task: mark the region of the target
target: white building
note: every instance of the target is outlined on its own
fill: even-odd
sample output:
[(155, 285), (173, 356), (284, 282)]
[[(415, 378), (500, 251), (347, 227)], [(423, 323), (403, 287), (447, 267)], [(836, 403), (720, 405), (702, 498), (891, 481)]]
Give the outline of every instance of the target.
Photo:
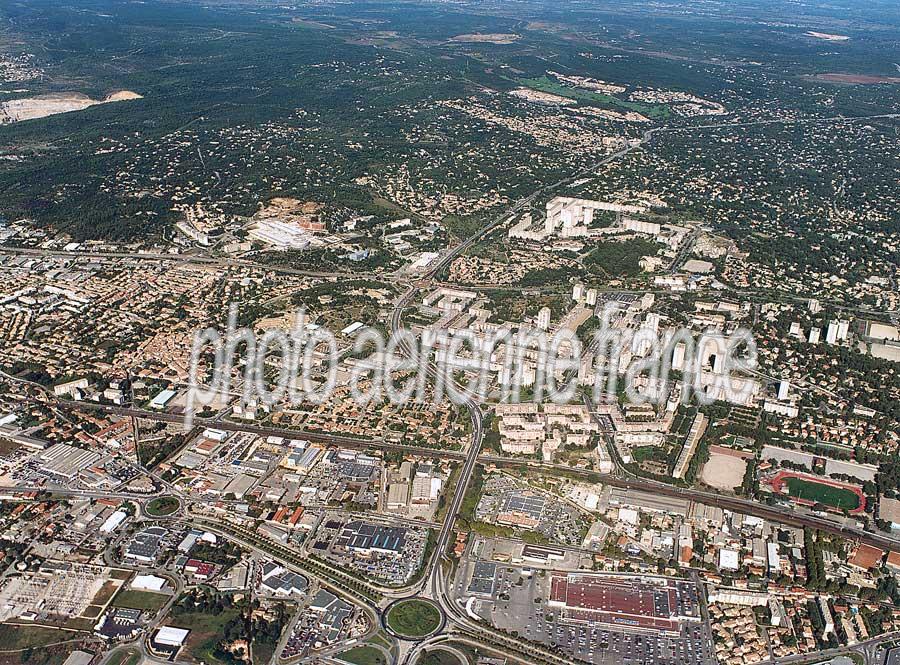
[(779, 383), (777, 398), (780, 401), (785, 401), (788, 397), (789, 389), (790, 385), (787, 380), (781, 380)]
[(781, 570), (781, 559), (778, 552), (779, 552), (778, 544), (771, 542), (767, 544), (767, 554), (768, 570), (770, 574), (778, 574)]
[(180, 647), (182, 646), (190, 631), (186, 629), (182, 629), (169, 626), (162, 626), (152, 640), (157, 644), (169, 647)]
[(736, 571), (740, 568), (739, 561), (739, 554), (737, 550), (722, 548), (719, 552), (719, 569), (722, 570)]
[(54, 394), (58, 397), (72, 394), (75, 389), (84, 389), (88, 387), (89, 383), (87, 378), (80, 378), (57, 385), (53, 387)]
[(837, 338), (839, 341), (843, 341), (847, 340), (848, 336), (849, 328), (849, 321), (845, 320), (838, 320), (838, 325)]
[(310, 245), (310, 236), (308, 232), (298, 226), (275, 219), (266, 219), (258, 222), (248, 233), (249, 238), (278, 249), (304, 249)]
[(105, 534), (109, 534), (116, 530), (125, 520), (128, 514), (123, 511), (116, 511), (108, 518), (100, 528), (100, 533)]
[(622, 225), (625, 230), (655, 236), (659, 234), (661, 230), (661, 226), (658, 224), (629, 218), (625, 218)]
[(544, 307), (538, 312), (537, 323), (537, 327), (541, 330), (545, 331), (549, 330), (551, 318), (551, 311), (549, 307)]
[(799, 409), (795, 404), (780, 402), (769, 400), (765, 400), (763, 406), (764, 411), (768, 413), (772, 413), (783, 416), (787, 418), (796, 418), (799, 414)]
[(137, 575), (132, 582), (130, 587), (135, 590), (154, 591), (158, 592), (162, 591), (166, 584), (166, 580), (164, 578), (151, 575)]

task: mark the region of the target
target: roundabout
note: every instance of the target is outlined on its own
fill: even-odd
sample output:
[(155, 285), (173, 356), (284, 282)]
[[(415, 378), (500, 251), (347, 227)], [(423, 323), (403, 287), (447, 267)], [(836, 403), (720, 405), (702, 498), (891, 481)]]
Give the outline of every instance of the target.
[(419, 641), (431, 636), (443, 629), (446, 619), (442, 610), (433, 602), (424, 598), (413, 597), (396, 601), (387, 607), (382, 616), (382, 625), (390, 634), (399, 639), (409, 641)]
[(172, 496), (160, 496), (151, 500), (145, 505), (144, 510), (145, 514), (150, 517), (167, 517), (172, 515), (178, 511), (181, 507), (181, 502), (176, 498)]

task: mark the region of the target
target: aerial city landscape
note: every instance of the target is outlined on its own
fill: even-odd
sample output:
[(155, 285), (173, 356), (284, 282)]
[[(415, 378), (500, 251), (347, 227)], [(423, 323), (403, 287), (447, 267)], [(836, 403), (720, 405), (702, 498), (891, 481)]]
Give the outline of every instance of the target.
[(744, 665), (900, 665), (900, 4), (892, 0), (325, 0), (9, 0), (0, 4), (0, 665), (295, 665)]

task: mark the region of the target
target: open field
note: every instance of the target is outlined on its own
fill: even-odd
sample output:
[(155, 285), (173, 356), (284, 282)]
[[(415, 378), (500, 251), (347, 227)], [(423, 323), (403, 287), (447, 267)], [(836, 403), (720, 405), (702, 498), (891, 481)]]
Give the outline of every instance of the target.
[(384, 656), (380, 650), (370, 646), (359, 646), (342, 653), (338, 657), (339, 659), (355, 665), (386, 665), (386, 661)]
[(198, 613), (183, 614), (176, 617), (172, 617), (168, 624), (176, 627), (189, 629), (190, 631), (182, 653), (195, 662), (216, 663), (221, 661), (213, 657), (212, 653), (223, 636), (223, 631), (226, 624), (239, 614), (237, 610), (227, 610), (217, 615)]
[(471, 34), (464, 34), (455, 36), (449, 41), (463, 43), (488, 43), (500, 45), (507, 45), (512, 44), (520, 39), (519, 35), (511, 33), (494, 33), (488, 34), (475, 33)]
[(0, 122), (18, 122), (38, 119), (58, 114), (84, 110), (92, 106), (121, 101), (140, 99), (141, 95), (128, 91), (122, 91), (113, 94), (102, 100), (96, 100), (79, 93), (48, 94), (31, 98), (23, 98), (11, 100), (0, 105)]
[(10, 439), (4, 438), (0, 438), (0, 456), (4, 456), (9, 454), (19, 449), (20, 444)]
[(109, 665), (138, 665), (142, 659), (140, 653), (126, 651), (110, 661)]
[(709, 459), (703, 467), (701, 474), (701, 481), (711, 487), (722, 490), (730, 491), (741, 485), (746, 469), (746, 461), (738, 457), (711, 452)]
[(121, 585), (118, 581), (112, 580), (105, 582), (98, 592), (97, 592), (92, 600), (92, 605), (105, 606), (109, 602)]
[(544, 76), (539, 78), (518, 80), (518, 83), (529, 88), (571, 99), (608, 106), (616, 107), (623, 110), (637, 113), (647, 118), (658, 120), (666, 119), (670, 116), (671, 112), (668, 106), (660, 104), (650, 105), (626, 101), (610, 95), (572, 88), (562, 85)]
[(70, 632), (37, 626), (28, 626), (5, 624), (0, 624), (0, 641), (3, 650), (12, 650), (41, 647), (75, 638), (74, 634)]
[(416, 665), (465, 665), (465, 663), (461, 663), (458, 657), (452, 653), (444, 649), (435, 649), (424, 654), (416, 663)]
[(896, 77), (876, 76), (860, 74), (838, 73), (827, 73), (815, 76), (817, 80), (835, 83), (862, 85), (896, 84), (900, 83), (900, 77)]
[(169, 596), (159, 593), (135, 590), (125, 590), (118, 594), (113, 601), (113, 606), (150, 611), (158, 611), (168, 602)]

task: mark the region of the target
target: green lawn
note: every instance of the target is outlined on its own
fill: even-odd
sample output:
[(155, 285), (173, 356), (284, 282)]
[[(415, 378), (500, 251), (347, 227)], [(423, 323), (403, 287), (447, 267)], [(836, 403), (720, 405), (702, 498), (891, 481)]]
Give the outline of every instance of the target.
[(419, 637), (427, 635), (437, 629), (440, 624), (441, 618), (439, 611), (429, 602), (418, 600), (407, 600), (396, 604), (389, 609), (386, 619), (388, 626), (398, 634), (411, 637)]
[(170, 597), (164, 594), (137, 590), (124, 590), (117, 595), (113, 602), (114, 606), (155, 612), (161, 609), (168, 601)]
[(387, 661), (381, 651), (371, 646), (359, 646), (337, 655), (339, 659), (355, 665), (387, 665)]
[(415, 665), (463, 665), (457, 656), (448, 651), (440, 649), (435, 649), (424, 654), (416, 661)]
[(668, 462), (669, 454), (666, 450), (656, 446), (641, 446), (632, 449), (632, 456), (635, 462), (640, 463), (650, 460), (661, 462)]
[(135, 652), (126, 651), (116, 656), (114, 660), (110, 661), (109, 665), (138, 665), (142, 659), (140, 654)]
[(148, 515), (155, 516), (166, 516), (175, 512), (180, 506), (178, 499), (171, 497), (159, 497), (150, 501), (146, 506), (146, 511)]
[(10, 651), (31, 648), (36, 648), (68, 640), (75, 639), (79, 636), (69, 631), (62, 631), (51, 628), (36, 626), (28, 626), (0, 624), (0, 642), (2, 649)]
[(840, 509), (854, 510), (859, 508), (859, 497), (853, 492), (846, 489), (813, 482), (798, 478), (787, 478), (786, 483), (787, 489), (790, 496), (823, 504)]

